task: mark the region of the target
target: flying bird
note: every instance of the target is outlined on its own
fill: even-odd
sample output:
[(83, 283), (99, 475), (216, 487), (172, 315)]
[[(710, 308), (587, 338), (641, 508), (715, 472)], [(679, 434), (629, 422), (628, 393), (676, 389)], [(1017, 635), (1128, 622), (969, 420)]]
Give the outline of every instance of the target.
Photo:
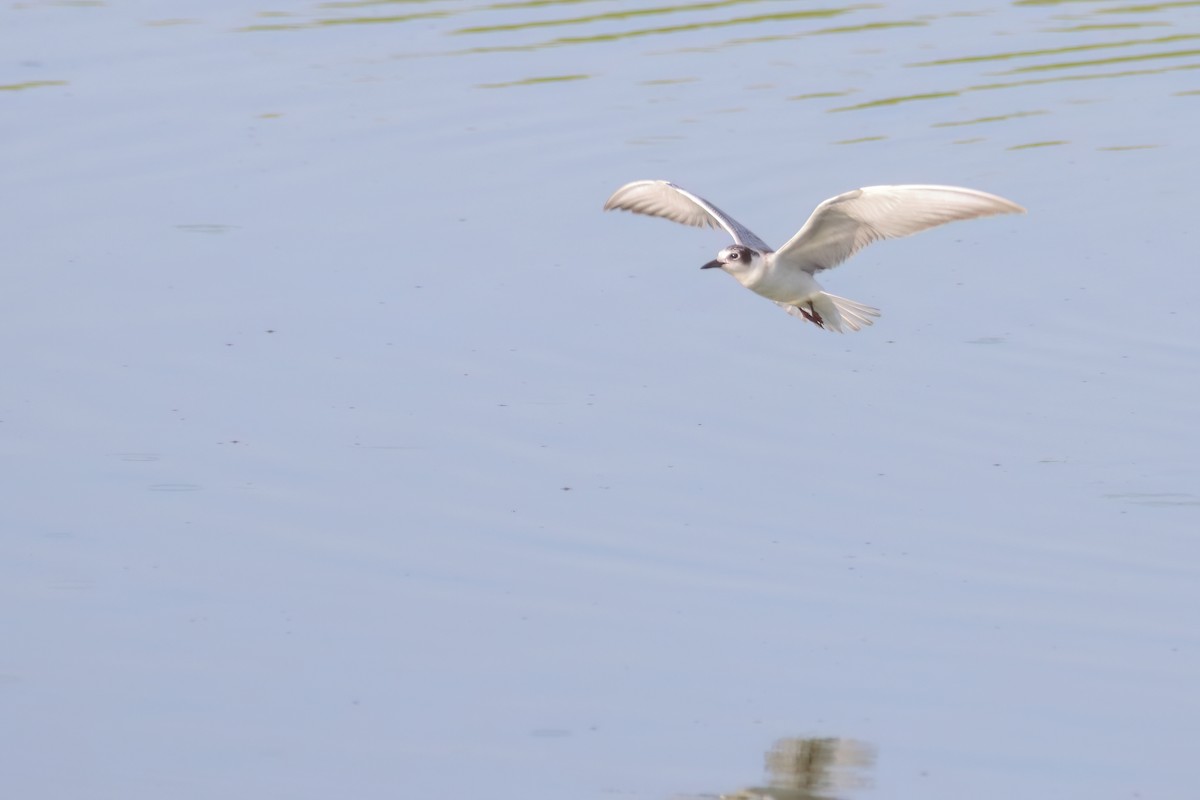
[(824, 291), (814, 278), (816, 273), (835, 267), (874, 241), (911, 235), (950, 222), (1007, 213), (1024, 213), (1026, 209), (1002, 197), (963, 187), (931, 185), (866, 186), (830, 198), (819, 204), (801, 229), (776, 252), (760, 238), (712, 203), (666, 180), (638, 180), (627, 184), (616, 190), (603, 206), (606, 211), (616, 209), (669, 219), (686, 225), (724, 229), (735, 241), (701, 269), (720, 268), (732, 276), (743, 286), (771, 300), (791, 314), (833, 331), (859, 330), (881, 314), (878, 309)]

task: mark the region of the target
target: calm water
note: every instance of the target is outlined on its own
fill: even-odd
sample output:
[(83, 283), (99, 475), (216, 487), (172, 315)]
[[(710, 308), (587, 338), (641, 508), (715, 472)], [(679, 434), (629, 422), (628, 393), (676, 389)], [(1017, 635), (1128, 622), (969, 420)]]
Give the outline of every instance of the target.
[[(0, 7), (4, 279), (0, 313), (5, 388), (0, 398), (5, 495), (0, 507), (0, 788), (21, 798), (695, 797), (768, 786), (779, 797), (979, 798), (1192, 798), (1200, 715), (1200, 428), (1200, 274), (1196, 271), (1200, 101), (1200, 2), (962, 2), (928, 14), (903, 3), (695, 2), (223, 2), (26, 2)], [(779, 245), (823, 198), (860, 185), (911, 182), (966, 184), (1016, 199), (1030, 214), (972, 222), (873, 247), (822, 279), (829, 290), (883, 309), (875, 327), (842, 337), (799, 322), (702, 265), (727, 241), (715, 233), (599, 210), (608, 193), (627, 180), (663, 177), (705, 195)]]

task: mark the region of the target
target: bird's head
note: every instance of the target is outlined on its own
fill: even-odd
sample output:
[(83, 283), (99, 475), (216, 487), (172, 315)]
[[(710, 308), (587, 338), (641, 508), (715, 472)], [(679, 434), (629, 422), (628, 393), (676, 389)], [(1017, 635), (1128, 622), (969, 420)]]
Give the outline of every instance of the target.
[(760, 266), (763, 258), (761, 254), (750, 248), (743, 245), (736, 244), (725, 248), (718, 253), (716, 259), (703, 265), (700, 269), (720, 268), (735, 276), (744, 275)]

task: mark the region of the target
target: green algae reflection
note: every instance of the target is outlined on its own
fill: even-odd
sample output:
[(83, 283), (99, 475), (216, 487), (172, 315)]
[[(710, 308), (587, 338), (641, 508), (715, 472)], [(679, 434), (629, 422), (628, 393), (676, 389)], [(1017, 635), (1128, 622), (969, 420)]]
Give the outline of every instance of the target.
[(509, 82), (478, 84), (476, 88), (502, 88), (574, 81), (590, 78), (592, 76), (585, 74), (572, 74), (566, 75), (532, 77)]

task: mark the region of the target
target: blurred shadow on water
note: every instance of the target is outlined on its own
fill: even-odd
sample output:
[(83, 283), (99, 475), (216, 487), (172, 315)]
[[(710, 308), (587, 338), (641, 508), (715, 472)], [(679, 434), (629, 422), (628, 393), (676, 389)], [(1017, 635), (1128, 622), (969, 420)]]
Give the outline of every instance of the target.
[(718, 797), (745, 800), (768, 797), (777, 800), (836, 800), (846, 792), (870, 787), (869, 771), (875, 761), (875, 750), (871, 745), (856, 740), (831, 737), (807, 737), (779, 739), (765, 755), (766, 783), (761, 786), (750, 786), (728, 793), (723, 793)]

